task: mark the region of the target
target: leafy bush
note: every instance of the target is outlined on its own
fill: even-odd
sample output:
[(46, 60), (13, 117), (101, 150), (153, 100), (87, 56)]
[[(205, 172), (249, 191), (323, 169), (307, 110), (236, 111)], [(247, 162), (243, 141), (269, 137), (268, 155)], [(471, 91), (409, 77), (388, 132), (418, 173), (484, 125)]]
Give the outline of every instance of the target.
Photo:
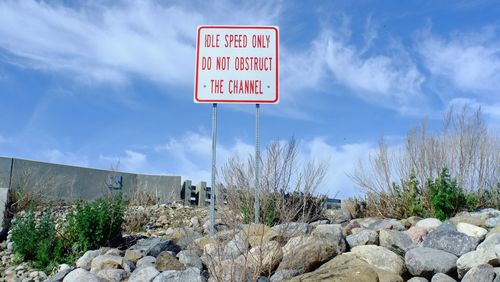
[(46, 270), (50, 270), (62, 262), (66, 262), (65, 258), (66, 252), (63, 246), (62, 239), (57, 235), (56, 230), (55, 221), (49, 210), (45, 212), (38, 224), (36, 222), (35, 216), (33, 212), (29, 211), (15, 221), (13, 229), (12, 240), (15, 246), (16, 253), (24, 260), (33, 261), (33, 265), (38, 268)]
[(443, 168), (438, 178), (428, 183), (430, 198), (432, 205), (434, 216), (442, 220), (449, 218), (461, 210), (471, 210), (475, 208), (478, 201), (476, 195), (472, 194), (473, 193), (466, 194), (461, 187), (458, 187), (456, 180), (452, 179), (447, 168)]
[(71, 212), (67, 215), (67, 227), (65, 236), (73, 242), (72, 249), (80, 252), (84, 252), (88, 250), (98, 248), (104, 245), (110, 245), (121, 237), (121, 226), (123, 222), (126, 205), (123, 197), (120, 193), (113, 197), (99, 199), (93, 202), (79, 202)]
[(401, 181), (401, 186), (400, 186), (393, 182), (393, 191), (394, 189), (396, 199), (400, 204), (396, 205), (399, 207), (404, 207), (400, 213), (402, 217), (419, 216), (423, 217), (427, 215), (427, 209), (423, 206), (424, 199), (422, 193), (422, 188), (416, 176), (412, 173), (408, 181)]
[(61, 263), (69, 263), (83, 252), (102, 246), (109, 246), (117, 239), (121, 237), (121, 226), (123, 222), (125, 209), (125, 202), (121, 194), (114, 197), (106, 198), (87, 203), (79, 202), (67, 216), (66, 224), (62, 224), (60, 228), (56, 229), (56, 222), (49, 209), (44, 214), (38, 222), (33, 211), (28, 211), (13, 223), (12, 239), (16, 254), (24, 261), (31, 261), (34, 267), (48, 271)]

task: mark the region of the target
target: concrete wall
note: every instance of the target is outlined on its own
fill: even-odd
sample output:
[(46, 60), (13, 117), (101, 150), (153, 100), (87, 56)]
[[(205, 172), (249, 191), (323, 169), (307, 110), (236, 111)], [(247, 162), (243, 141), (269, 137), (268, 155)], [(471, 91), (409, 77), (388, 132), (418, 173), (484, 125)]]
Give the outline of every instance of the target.
[[(8, 187), (10, 177), (11, 173), (10, 169), (12, 160), (12, 170), (11, 189), (23, 189), (28, 192), (40, 193), (44, 196), (48, 198), (71, 200), (81, 199), (86, 200), (92, 200), (100, 197), (106, 194), (122, 191), (125, 195), (131, 195), (136, 191), (153, 194), (163, 202), (167, 200), (180, 200), (181, 176), (144, 175), (72, 166), (55, 164), (19, 159), (15, 159), (0, 157), (0, 187)], [(121, 189), (115, 189), (109, 186), (109, 177), (121, 177), (122, 181)]]

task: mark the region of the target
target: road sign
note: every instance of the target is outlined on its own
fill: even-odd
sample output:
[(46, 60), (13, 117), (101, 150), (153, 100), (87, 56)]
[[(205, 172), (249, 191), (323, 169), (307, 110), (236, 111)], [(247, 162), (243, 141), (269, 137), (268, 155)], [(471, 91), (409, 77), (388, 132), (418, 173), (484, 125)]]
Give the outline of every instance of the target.
[(278, 28), (273, 26), (198, 26), (197, 39), (194, 102), (199, 103), (231, 103), (274, 104), (279, 102), (278, 41)]

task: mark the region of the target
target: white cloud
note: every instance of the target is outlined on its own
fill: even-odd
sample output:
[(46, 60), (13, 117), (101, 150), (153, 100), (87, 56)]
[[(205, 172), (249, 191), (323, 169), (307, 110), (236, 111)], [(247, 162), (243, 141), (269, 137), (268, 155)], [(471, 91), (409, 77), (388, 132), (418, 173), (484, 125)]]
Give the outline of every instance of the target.
[[(369, 153), (372, 149), (372, 145), (367, 143), (351, 144), (347, 144), (340, 146), (329, 145), (323, 138), (313, 138), (315, 139), (299, 141), (299, 162), (304, 163), (310, 160), (324, 161), (329, 164), (328, 171), (323, 183), (317, 192), (323, 193), (327, 193), (331, 196), (338, 194), (339, 197), (353, 196), (356, 192), (354, 184), (346, 174), (351, 172), (360, 159), (367, 159)], [(198, 133), (189, 132), (180, 138), (173, 138), (165, 145), (157, 146), (156, 151), (165, 153), (165, 157), (169, 159), (175, 165), (170, 168), (169, 174), (180, 175), (195, 182), (204, 181), (210, 181), (211, 175), (211, 141), (210, 136), (204, 136)], [(236, 140), (231, 144), (218, 144), (217, 149), (217, 167), (221, 168), (229, 158), (235, 155), (239, 156), (243, 161), (249, 156), (254, 154), (254, 144), (246, 143), (240, 140)], [(265, 151), (265, 143), (260, 150)]]
[(82, 156), (71, 152), (63, 152), (57, 149), (49, 149), (51, 150), (46, 150), (42, 152), (43, 159), (48, 162), (61, 164), (81, 166), (87, 167), (89, 164), (88, 158), (86, 156)]
[(194, 44), (197, 24), (241, 23), (270, 23), (280, 12), (280, 3), (270, 4), (264, 1), (258, 5), (236, 4), (225, 1), (212, 1), (208, 4), (203, 2), (195, 3), (175, 2), (163, 5), (155, 1), (125, 1), (106, 6), (88, 3), (79, 4), (77, 8), (41, 1), (2, 1), (0, 5), (0, 47), (15, 55), (8, 58), (10, 63), (22, 65), (28, 67), (73, 74), (83, 81), (101, 81), (119, 83), (125, 83), (131, 75), (159, 83), (187, 85), (191, 83), (194, 61)]
[(441, 37), (433, 34), (429, 31), (422, 32), (419, 39), (418, 49), (424, 61), (425, 65), (429, 70), (437, 83), (438, 87), (448, 90), (452, 85), (452, 90), (447, 92), (455, 93), (457, 90), (488, 99), (496, 97), (498, 102), (498, 89), (500, 89), (500, 37), (498, 36), (495, 28), (486, 28), (473, 33), (456, 33), (448, 38)]
[(115, 156), (109, 157), (111, 156), (99, 155), (99, 159), (102, 163), (107, 162), (110, 166), (110, 168), (116, 169), (120, 171), (126, 171), (130, 172), (139, 173), (143, 170), (147, 162), (147, 157), (145, 154), (130, 150), (124, 150), (125, 155), (119, 156)]
[[(324, 49), (324, 54), (327, 67), (333, 80), (351, 90), (353, 94), (364, 100), (377, 105), (391, 108), (403, 113), (413, 113), (415, 109), (415, 102), (419, 102), (422, 108), (426, 105), (425, 97), (422, 92), (421, 86), (425, 79), (412, 60), (400, 46), (394, 50), (388, 50), (389, 54), (367, 54), (367, 48), (360, 49), (349, 43), (349, 37), (324, 30), (319, 40)], [(376, 36), (371, 30), (367, 38), (369, 47)]]

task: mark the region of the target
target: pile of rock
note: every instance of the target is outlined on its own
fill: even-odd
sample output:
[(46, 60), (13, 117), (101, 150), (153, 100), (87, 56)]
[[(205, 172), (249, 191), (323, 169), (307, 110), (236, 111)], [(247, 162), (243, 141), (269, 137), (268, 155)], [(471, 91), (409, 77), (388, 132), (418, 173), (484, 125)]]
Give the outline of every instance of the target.
[[(434, 218), (423, 219), (414, 217), (402, 220), (371, 218), (352, 219), (350, 213), (342, 210), (332, 212), (324, 219), (310, 224), (293, 222), (270, 227), (260, 224), (231, 226), (220, 224), (215, 237), (208, 236), (208, 221), (203, 213), (189, 213), (193, 217), (183, 219), (184, 227), (164, 227), (156, 224), (149, 227), (148, 236), (122, 248), (103, 248), (86, 252), (74, 265), (61, 265), (58, 272), (47, 279), (51, 281), (256, 281), (468, 281), (500, 281), (500, 245), (500, 210), (485, 209), (476, 212), (462, 213), (444, 222)], [(41, 281), (45, 278), (43, 273), (28, 270), (23, 281)], [(9, 273), (11, 281), (24, 272), (14, 266)]]

